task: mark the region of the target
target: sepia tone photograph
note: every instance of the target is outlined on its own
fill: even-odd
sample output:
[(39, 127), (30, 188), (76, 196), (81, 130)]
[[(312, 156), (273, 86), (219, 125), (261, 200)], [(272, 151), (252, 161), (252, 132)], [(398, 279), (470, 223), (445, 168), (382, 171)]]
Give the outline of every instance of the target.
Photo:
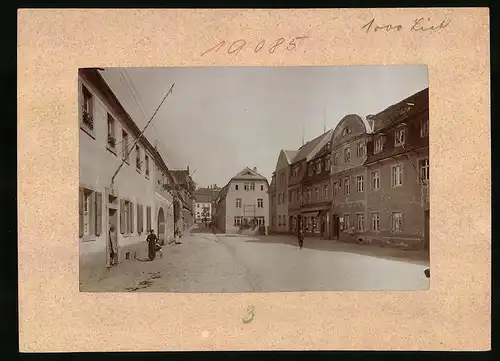
[(428, 71), (425, 65), (392, 65), (388, 66), (81, 68), (78, 73), (79, 159), (79, 283), (81, 292), (173, 292), (184, 293), (426, 290), (430, 287), (429, 114)]

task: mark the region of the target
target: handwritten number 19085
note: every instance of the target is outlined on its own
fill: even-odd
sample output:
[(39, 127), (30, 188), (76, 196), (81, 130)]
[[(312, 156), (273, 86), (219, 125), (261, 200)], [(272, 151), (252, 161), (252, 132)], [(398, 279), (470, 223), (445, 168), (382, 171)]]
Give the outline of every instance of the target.
[[(231, 43), (231, 44), (227, 49), (227, 53), (235, 56), (239, 54), (247, 45), (247, 41), (243, 39), (239, 39)], [(300, 40), (307, 39), (307, 36), (293, 37), (286, 46), (286, 50), (291, 51), (295, 50), (298, 46), (297, 41)], [(270, 54), (274, 54), (277, 50), (286, 40), (285, 38), (279, 38), (270, 46), (268, 50)], [(218, 52), (226, 43), (224, 40), (219, 43), (213, 47), (201, 54), (203, 56), (210, 52)], [(265, 47), (266, 42), (264, 39), (257, 43), (254, 49), (254, 53), (258, 53)]]

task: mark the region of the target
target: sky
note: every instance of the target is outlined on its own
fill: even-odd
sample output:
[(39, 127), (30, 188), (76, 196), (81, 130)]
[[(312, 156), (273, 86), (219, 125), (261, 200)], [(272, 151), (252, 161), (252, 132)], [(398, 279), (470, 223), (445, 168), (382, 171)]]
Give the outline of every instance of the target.
[(281, 149), (297, 150), (302, 144), (302, 137), (307, 142), (323, 133), (325, 125), (327, 130), (334, 128), (345, 115), (354, 113), (363, 116), (374, 114), (427, 87), (428, 83), (427, 67), (416, 65), (398, 66), (293, 67), (197, 67), (141, 68), (106, 68), (101, 74), (129, 114), (141, 129), (145, 126), (174, 82), (175, 86), (158, 111), (145, 133), (146, 137), (157, 148), (170, 169), (185, 169), (188, 165), (194, 181), (202, 188), (212, 184), (223, 186), (235, 175), (246, 167), (256, 167), (258, 172), (270, 180)]

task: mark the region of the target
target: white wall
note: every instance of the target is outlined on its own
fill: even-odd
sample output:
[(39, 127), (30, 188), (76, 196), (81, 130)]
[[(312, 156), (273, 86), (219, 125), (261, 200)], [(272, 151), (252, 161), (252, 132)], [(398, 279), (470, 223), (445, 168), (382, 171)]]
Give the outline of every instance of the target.
[[(94, 128), (93, 137), (80, 128), (79, 133), (79, 168), (80, 186), (102, 193), (101, 235), (97, 237), (83, 237), (79, 239), (81, 277), (90, 277), (106, 268), (106, 258), (108, 227), (108, 214), (105, 188), (110, 186), (112, 176), (121, 162), (121, 134), (123, 127), (118, 116), (108, 108), (106, 104), (99, 98), (96, 92), (90, 85), (85, 83), (86, 88), (93, 94), (93, 108)], [(118, 214), (117, 227), (119, 254), (120, 260), (124, 258), (119, 249), (131, 249), (131, 247), (143, 245), (146, 235), (146, 210), (148, 205), (152, 210), (152, 222), (156, 222), (155, 209), (154, 163), (152, 156), (149, 154), (150, 172), (149, 180), (145, 173), (145, 164), (143, 163), (141, 172), (136, 170), (135, 149), (130, 155), (130, 164), (125, 163), (115, 179), (114, 188), (118, 193), (119, 199), (125, 198), (134, 203), (134, 231), (131, 235), (125, 236), (120, 233), (120, 213), (118, 200)], [(107, 149), (107, 117), (108, 112), (115, 118), (116, 155)], [(139, 235), (137, 227), (137, 203), (143, 204), (143, 232)], [(83, 80), (79, 78), (79, 115), (80, 119), (83, 97), (81, 92)], [(134, 143), (130, 130), (126, 129), (129, 136), (129, 144)], [(140, 144), (142, 160), (144, 160), (144, 147)]]
[[(234, 216), (251, 216), (247, 211), (246, 215), (244, 205), (255, 205), (255, 217), (264, 217), (265, 225), (269, 227), (269, 199), (267, 182), (264, 180), (260, 181), (260, 180), (255, 181), (231, 180), (225, 200), (226, 204), (226, 233), (234, 233), (238, 231), (239, 227), (234, 225)], [(255, 182), (255, 190), (244, 190), (244, 182)], [(258, 198), (263, 198), (263, 208), (257, 208), (257, 202)], [(236, 208), (236, 199), (241, 197), (242, 201), (241, 208)], [(235, 184), (238, 184), (238, 190), (235, 189)], [(261, 191), (261, 185), (263, 188)]]

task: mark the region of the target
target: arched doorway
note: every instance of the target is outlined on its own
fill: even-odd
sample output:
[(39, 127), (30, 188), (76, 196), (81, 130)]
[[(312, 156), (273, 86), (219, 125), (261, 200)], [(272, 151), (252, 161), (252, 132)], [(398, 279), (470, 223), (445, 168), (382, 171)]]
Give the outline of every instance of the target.
[(161, 245), (165, 244), (165, 216), (164, 211), (162, 207), (160, 207), (158, 212), (157, 223), (157, 234)]

